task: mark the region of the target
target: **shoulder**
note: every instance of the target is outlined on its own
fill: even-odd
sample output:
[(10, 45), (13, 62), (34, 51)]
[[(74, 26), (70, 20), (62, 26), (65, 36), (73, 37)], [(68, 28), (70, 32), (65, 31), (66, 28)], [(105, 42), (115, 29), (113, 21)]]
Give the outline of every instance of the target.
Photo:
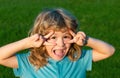
[(80, 62), (82, 63), (82, 67), (83, 65), (86, 69), (86, 70), (90, 71), (92, 68), (92, 49), (88, 49), (90, 50), (82, 50), (82, 53), (80, 58), (79, 61)]
[(21, 59), (21, 60), (26, 58), (27, 59), (30, 54), (30, 52), (26, 52), (28, 53), (20, 53), (16, 54), (16, 56), (18, 60)]
[(92, 61), (92, 49), (88, 49), (87, 51), (87, 49), (83, 49), (81, 53), (81, 55), (79, 59), (77, 60), (85, 63), (86, 63), (90, 61)]
[(30, 52), (26, 52), (28, 53), (22, 53), (16, 54), (17, 59), (18, 63), (18, 68), (14, 68), (14, 70), (13, 68), (15, 76), (19, 76), (23, 74), (24, 71), (28, 70), (29, 67), (29, 70), (31, 66), (30, 65), (28, 58), (30, 54)]
[(92, 49), (88, 49), (87, 51), (87, 49), (83, 49), (81, 52), (81, 57), (79, 58), (87, 57), (91, 55), (92, 57)]
[(29, 63), (29, 58), (30, 52), (26, 52), (28, 53), (24, 53), (16, 54), (17, 60), (18, 62), (18, 66), (23, 66)]

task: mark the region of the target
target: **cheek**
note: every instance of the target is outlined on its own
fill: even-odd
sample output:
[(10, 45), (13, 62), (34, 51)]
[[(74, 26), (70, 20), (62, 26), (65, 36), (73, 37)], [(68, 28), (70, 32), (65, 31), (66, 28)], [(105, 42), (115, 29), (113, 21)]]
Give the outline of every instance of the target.
[(71, 44), (65, 44), (68, 50), (69, 50), (69, 49), (71, 46)]
[(54, 39), (50, 39), (46, 42), (55, 43), (57, 41)]
[(45, 46), (47, 52), (50, 53), (52, 50), (54, 46)]

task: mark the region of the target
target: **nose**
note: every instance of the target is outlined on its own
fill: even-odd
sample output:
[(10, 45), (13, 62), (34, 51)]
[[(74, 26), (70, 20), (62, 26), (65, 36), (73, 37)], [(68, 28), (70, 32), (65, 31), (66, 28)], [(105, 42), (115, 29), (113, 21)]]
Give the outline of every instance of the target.
[(60, 40), (59, 38), (56, 42), (57, 46), (62, 47), (64, 47), (65, 46), (64, 41), (62, 38)]

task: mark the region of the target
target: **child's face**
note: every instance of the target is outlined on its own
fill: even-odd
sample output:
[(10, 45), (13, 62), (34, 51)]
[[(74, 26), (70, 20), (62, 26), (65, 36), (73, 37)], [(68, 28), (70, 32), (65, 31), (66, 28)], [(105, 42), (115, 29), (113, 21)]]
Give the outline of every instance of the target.
[(71, 45), (72, 44), (66, 42), (72, 39), (72, 37), (68, 31), (63, 32), (59, 31), (55, 31), (53, 35), (48, 39), (48, 42), (54, 43), (56, 45), (49, 46), (47, 45), (45, 46), (49, 56), (55, 60), (59, 61), (60, 60), (61, 60), (65, 57), (68, 52), (69, 49)]

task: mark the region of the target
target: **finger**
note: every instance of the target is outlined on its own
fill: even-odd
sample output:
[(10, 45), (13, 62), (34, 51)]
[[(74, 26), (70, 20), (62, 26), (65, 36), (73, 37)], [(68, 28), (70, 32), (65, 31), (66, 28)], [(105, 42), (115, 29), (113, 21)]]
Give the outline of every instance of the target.
[(85, 39), (86, 35), (84, 32), (81, 31), (76, 34), (81, 34)]
[(66, 43), (74, 43), (74, 39), (70, 40), (65, 42)]
[(36, 41), (39, 37), (39, 35), (37, 34), (35, 34), (29, 37), (32, 41), (33, 40)]
[(84, 41), (86, 36), (84, 32), (78, 32), (77, 34), (77, 38), (78, 36), (81, 40), (82, 38)]
[(54, 34), (54, 31), (51, 31), (50, 33), (44, 36), (44, 38), (48, 39), (50, 36)]
[(40, 34), (39, 41), (43, 42), (47, 40), (41, 35)]
[(70, 34), (74, 37), (76, 34), (71, 30), (69, 30)]
[(78, 34), (77, 32), (77, 34), (74, 38), (76, 41), (80, 39), (83, 39), (84, 41), (85, 37), (81, 34), (80, 33)]

